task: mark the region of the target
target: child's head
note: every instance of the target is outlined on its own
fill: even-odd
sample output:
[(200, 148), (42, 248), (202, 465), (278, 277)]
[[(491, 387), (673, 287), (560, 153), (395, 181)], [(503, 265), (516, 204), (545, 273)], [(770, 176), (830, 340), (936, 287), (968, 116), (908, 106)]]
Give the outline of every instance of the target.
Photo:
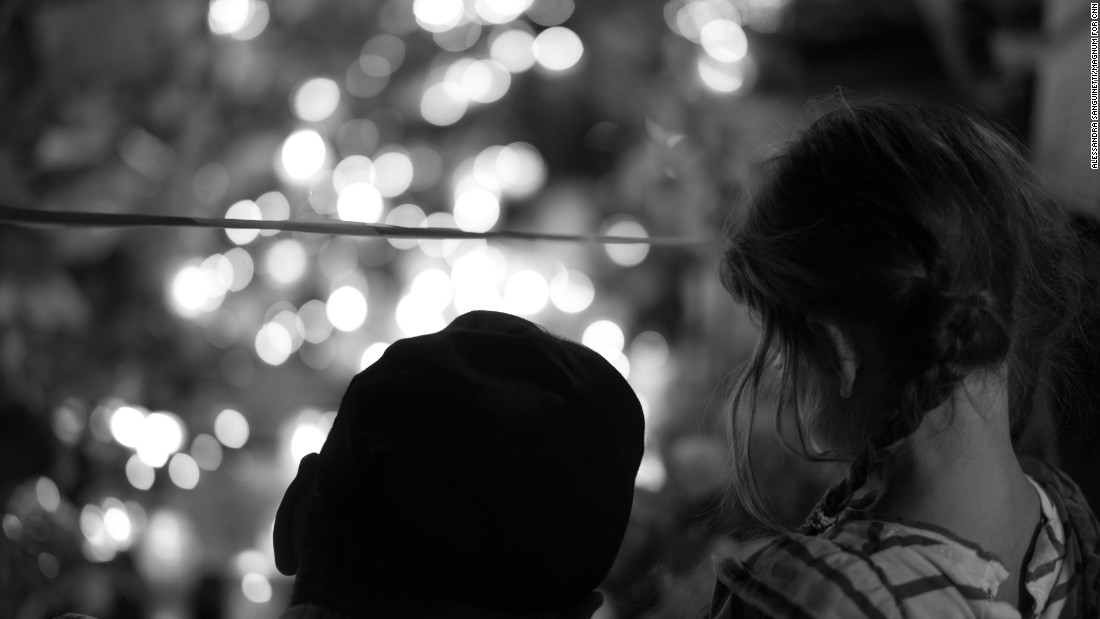
[[(1078, 282), (1068, 263), (1075, 259), (1075, 246), (1053, 204), (1010, 138), (987, 122), (959, 111), (892, 102), (843, 106), (821, 117), (761, 168), (763, 180), (730, 230), (723, 266), (724, 285), (760, 317), (763, 337), (735, 395), (742, 427), (734, 432), (738, 455), (739, 490), (751, 511), (759, 504), (748, 460), (749, 422), (755, 413), (756, 392), (772, 371), (778, 376), (779, 429), (792, 426), (831, 456), (865, 463), (914, 431), (928, 411), (944, 403), (964, 378), (973, 373), (1007, 371), (1014, 429), (1029, 411), (1038, 367), (1050, 361), (1077, 311)], [(870, 342), (850, 398), (839, 394), (842, 360), (822, 321), (832, 322)]]
[(321, 453), (306, 456), (280, 507), (274, 534), (278, 569), (296, 575), (295, 600), (325, 606), (341, 612), (401, 616), (527, 616), (575, 604), (596, 587), (609, 570), (623, 536), (631, 508), (634, 480), (643, 450), (643, 418), (639, 402), (624, 378), (603, 357), (579, 344), (560, 338), (525, 320), (505, 314), (479, 311), (462, 315), (438, 333), (398, 341), (351, 382)]

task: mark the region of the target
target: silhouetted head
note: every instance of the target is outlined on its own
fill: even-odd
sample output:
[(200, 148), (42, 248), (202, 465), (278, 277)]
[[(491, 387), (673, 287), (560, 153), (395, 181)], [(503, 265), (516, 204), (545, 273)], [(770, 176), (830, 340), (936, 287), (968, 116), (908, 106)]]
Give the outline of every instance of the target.
[(296, 574), (295, 603), (312, 602), (351, 616), (514, 617), (554, 616), (556, 611), (583, 603), (608, 572), (622, 540), (632, 504), (634, 480), (643, 450), (643, 418), (638, 400), (622, 375), (594, 351), (517, 317), (493, 312), (470, 312), (439, 332), (395, 342), (378, 361), (352, 379), (321, 453), (305, 457), (277, 515), (275, 535), (277, 565), (284, 574)]

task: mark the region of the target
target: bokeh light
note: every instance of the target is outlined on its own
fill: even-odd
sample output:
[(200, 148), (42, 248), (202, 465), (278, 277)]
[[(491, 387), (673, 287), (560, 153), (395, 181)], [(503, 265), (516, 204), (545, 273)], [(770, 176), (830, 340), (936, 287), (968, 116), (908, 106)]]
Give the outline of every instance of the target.
[(121, 445), (135, 449), (141, 440), (145, 421), (145, 413), (131, 406), (120, 406), (111, 413), (109, 423), (110, 432), (115, 440)]
[(462, 0), (414, 0), (412, 8), (417, 24), (426, 31), (434, 33), (446, 31), (460, 24), (463, 20), (465, 7)]
[(265, 267), (268, 275), (277, 285), (288, 286), (296, 282), (305, 274), (307, 266), (307, 254), (301, 243), (294, 239), (282, 239), (273, 244), (267, 251), (265, 262)]
[(488, 190), (481, 188), (472, 188), (459, 195), (454, 204), (454, 218), (456, 226), (464, 231), (481, 232), (487, 231), (495, 225), (500, 215), (500, 205), (497, 196)]
[(422, 97), (420, 107), (421, 116), (429, 123), (439, 126), (449, 126), (459, 121), (465, 114), (468, 106), (468, 102), (460, 86), (449, 81), (443, 81), (432, 84), (426, 88)]
[(321, 121), (332, 115), (337, 109), (340, 99), (340, 90), (338, 84), (332, 79), (325, 77), (317, 77), (306, 81), (299, 86), (295, 92), (293, 99), (293, 108), (296, 115), (304, 121)]
[(265, 604), (271, 600), (273, 591), (270, 582), (263, 575), (256, 573), (247, 573), (242, 577), (241, 584), (241, 589), (245, 598), (251, 602), (258, 604)]
[(166, 411), (156, 411), (145, 417), (141, 433), (141, 438), (136, 448), (136, 452), (141, 461), (154, 468), (158, 468), (166, 464), (170, 456), (180, 449), (186, 437), (183, 422), (177, 415)]
[(582, 272), (573, 270), (562, 269), (551, 279), (549, 287), (550, 301), (561, 311), (572, 314), (584, 311), (592, 304), (595, 296), (594, 286), (590, 278)]
[(189, 455), (185, 453), (177, 453), (172, 456), (168, 466), (169, 476), (173, 483), (182, 489), (189, 490), (197, 486), (200, 476), (199, 468), (195, 460)]
[(214, 428), (214, 435), (221, 444), (234, 449), (244, 447), (250, 435), (250, 427), (246, 417), (236, 409), (224, 409), (215, 417)]
[(128, 481), (135, 489), (142, 490), (149, 490), (152, 486), (155, 480), (155, 469), (142, 461), (135, 453), (127, 461), (125, 468), (125, 473)]
[(362, 292), (353, 286), (346, 285), (338, 288), (329, 295), (326, 305), (326, 315), (333, 326), (341, 331), (350, 332), (359, 328), (366, 319), (368, 310), (367, 300)]
[(305, 341), (316, 344), (325, 341), (331, 334), (333, 327), (326, 314), (326, 307), (323, 301), (312, 299), (301, 306), (298, 311), (298, 317), (303, 326), (303, 337)]
[(565, 27), (557, 26), (546, 29), (536, 36), (533, 43), (532, 52), (537, 63), (544, 68), (551, 71), (564, 71), (574, 67), (581, 59), (585, 48), (576, 33)]
[(549, 286), (545, 278), (539, 273), (533, 270), (520, 270), (509, 277), (505, 285), (503, 295), (509, 310), (513, 313), (523, 316), (531, 316), (543, 310), (549, 301)]
[(393, 147), (378, 154), (374, 162), (375, 184), (380, 195), (387, 198), (395, 197), (405, 192), (410, 187), (414, 173), (412, 162), (407, 152), (401, 148)]
[(254, 272), (254, 263), (250, 254), (244, 248), (233, 248), (225, 252), (224, 256), (230, 265), (232, 270), (232, 281), (229, 283), (228, 290), (234, 292), (242, 290), (248, 286), (252, 279)]
[[(396, 206), (387, 213), (384, 222), (387, 225), (409, 228), (416, 228), (424, 225), (426, 216), (421, 208), (415, 204), (407, 203)], [(397, 249), (410, 249), (418, 246), (418, 240), (414, 238), (397, 238), (389, 237), (388, 242)]]
[(584, 331), (580, 342), (595, 351), (610, 361), (615, 359), (621, 355), (625, 344), (625, 336), (620, 326), (612, 321), (604, 319), (591, 323)]
[[(628, 267), (635, 266), (643, 261), (649, 253), (649, 245), (642, 243), (637, 244), (619, 243), (608, 243), (603, 246), (607, 254), (612, 261), (621, 266)], [(625, 215), (609, 218), (605, 224), (603, 232), (606, 236), (637, 238), (648, 238), (648, 234), (644, 227), (637, 221)]]
[(324, 166), (327, 156), (327, 147), (323, 138), (313, 129), (300, 129), (290, 134), (284, 142), (280, 152), (279, 161), (281, 165), (280, 169), (290, 181), (302, 182), (308, 180)]
[(224, 456), (221, 445), (215, 437), (208, 434), (198, 434), (193, 440), (191, 445), (190, 454), (200, 469), (208, 471), (215, 471), (220, 467)]
[(387, 348), (388, 348), (389, 344), (384, 342), (375, 342), (366, 348), (361, 357), (360, 361), (359, 370), (362, 371), (371, 365), (380, 358)]
[[(243, 200), (235, 203), (228, 208), (225, 215), (225, 219), (254, 220), (262, 220), (262, 212), (256, 203), (250, 200)], [(225, 232), (228, 238), (234, 243), (238, 245), (245, 245), (256, 239), (259, 235), (260, 231), (257, 229), (249, 229), (227, 228)]]
[(704, 50), (716, 60), (726, 63), (735, 62), (744, 58), (748, 51), (748, 41), (744, 31), (737, 22), (727, 19), (715, 19), (705, 24), (700, 31), (700, 42)]
[(254, 345), (258, 357), (267, 364), (274, 366), (280, 365), (285, 362), (293, 351), (293, 342), (289, 331), (284, 325), (274, 322), (268, 322), (259, 329), (255, 338)]
[(531, 68), (536, 62), (534, 51), (534, 36), (525, 30), (516, 28), (504, 31), (493, 38), (490, 45), (490, 57), (512, 73), (521, 73)]
[(35, 488), (35, 495), (40, 506), (45, 510), (49, 512), (56, 512), (60, 506), (61, 499), (59, 490), (53, 480), (47, 477), (41, 477), (36, 481)]
[(511, 75), (505, 66), (493, 59), (480, 59), (472, 62), (465, 67), (460, 77), (459, 85), (465, 97), (474, 102), (485, 104), (491, 103), (500, 99), (506, 94), (511, 83)]
[(716, 59), (708, 54), (700, 54), (697, 64), (698, 75), (703, 84), (715, 92), (724, 94), (737, 92), (744, 87), (746, 80), (746, 61), (724, 62)]
[(383, 198), (376, 186), (363, 182), (356, 182), (349, 185), (340, 191), (337, 203), (337, 212), (340, 219), (346, 221), (366, 223), (377, 223), (381, 216), (384, 207)]

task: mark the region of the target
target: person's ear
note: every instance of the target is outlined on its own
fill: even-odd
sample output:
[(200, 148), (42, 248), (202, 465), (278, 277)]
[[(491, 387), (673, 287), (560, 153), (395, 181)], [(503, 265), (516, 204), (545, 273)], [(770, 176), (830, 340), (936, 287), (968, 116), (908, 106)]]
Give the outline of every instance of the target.
[(301, 459), (297, 474), (286, 491), (277, 511), (273, 533), (273, 542), (276, 567), (282, 574), (290, 576), (297, 572), (303, 549), (308, 516), (313, 503), (315, 483), (319, 467), (319, 455), (311, 452)]
[(852, 396), (852, 390), (860, 362), (860, 358), (856, 350), (852, 336), (839, 326), (837, 322), (816, 314), (810, 314), (806, 319), (811, 332), (823, 334), (828, 338), (837, 357), (840, 369), (840, 379), (839, 392), (841, 397), (848, 398)]
[(576, 603), (558, 612), (555, 619), (590, 619), (601, 606), (604, 599), (602, 594), (597, 591), (592, 591), (587, 594)]

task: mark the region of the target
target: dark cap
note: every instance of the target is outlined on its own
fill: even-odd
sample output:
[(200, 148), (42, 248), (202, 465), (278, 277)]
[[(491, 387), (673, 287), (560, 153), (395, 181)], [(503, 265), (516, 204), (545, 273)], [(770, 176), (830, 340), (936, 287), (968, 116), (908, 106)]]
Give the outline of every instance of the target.
[(388, 578), (417, 580), (469, 602), (507, 610), (555, 609), (578, 599), (598, 585), (608, 572), (622, 541), (631, 508), (634, 478), (643, 452), (644, 421), (639, 401), (622, 375), (599, 354), (516, 316), (477, 310), (461, 316), (440, 332), (394, 342), (379, 360), (352, 379), (320, 455), (320, 490), (341, 520), (363, 538), (348, 541), (363, 550)]

